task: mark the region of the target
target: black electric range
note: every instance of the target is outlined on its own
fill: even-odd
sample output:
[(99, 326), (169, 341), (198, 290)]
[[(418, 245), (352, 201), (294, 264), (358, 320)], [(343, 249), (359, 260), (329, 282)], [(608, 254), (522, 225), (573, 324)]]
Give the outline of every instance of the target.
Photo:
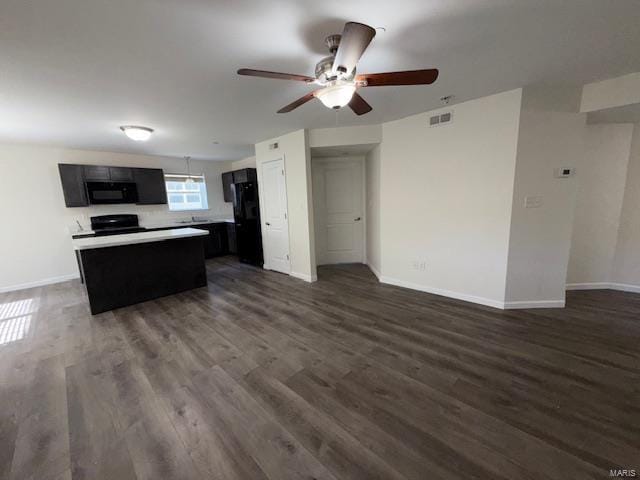
[(141, 232), (147, 230), (139, 225), (138, 215), (132, 214), (116, 214), (114, 215), (109, 215), (95, 216), (90, 218), (91, 222), (91, 228), (94, 233), (79, 233), (73, 236), (73, 238), (81, 238), (114, 235)]

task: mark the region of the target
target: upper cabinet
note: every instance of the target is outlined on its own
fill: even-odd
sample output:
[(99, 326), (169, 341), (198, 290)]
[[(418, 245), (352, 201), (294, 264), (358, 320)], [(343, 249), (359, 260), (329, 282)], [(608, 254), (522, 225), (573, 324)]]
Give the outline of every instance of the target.
[(103, 166), (86, 165), (83, 167), (84, 171), (84, 177), (85, 181), (89, 181), (106, 182), (110, 181), (109, 167)]
[[(142, 169), (136, 169), (125, 167), (109, 167), (109, 173), (111, 182), (134, 182), (134, 171)], [(154, 169), (148, 169), (151, 170), (156, 170)]]
[(84, 182), (83, 165), (63, 164), (58, 165), (62, 185), (65, 202), (66, 207), (78, 207), (90, 205), (89, 204)]
[(222, 180), (224, 200), (226, 202), (233, 202), (233, 192), (232, 185), (242, 183), (253, 182), (257, 182), (257, 170), (254, 168), (246, 168), (244, 169), (237, 170), (230, 172), (226, 172), (222, 174)]
[(87, 206), (91, 204), (87, 191), (86, 182), (131, 182), (136, 184), (138, 199), (138, 204), (167, 204), (167, 197), (163, 169), (157, 169), (120, 167), (114, 167), (94, 165), (58, 164), (66, 207), (78, 207)]
[(233, 183), (235, 184), (240, 183), (255, 182), (257, 178), (256, 169), (252, 168), (246, 168), (239, 170), (233, 171)]
[(136, 168), (133, 175), (137, 188), (139, 204), (167, 204), (167, 199), (166, 188), (164, 178), (164, 174), (162, 169), (158, 169)]
[(222, 180), (223, 190), (224, 202), (233, 202), (233, 193), (232, 189), (233, 181), (233, 172), (227, 172), (222, 174)]
[(91, 165), (84, 165), (84, 173), (85, 181), (108, 182), (134, 182), (134, 169), (126, 167), (114, 167)]

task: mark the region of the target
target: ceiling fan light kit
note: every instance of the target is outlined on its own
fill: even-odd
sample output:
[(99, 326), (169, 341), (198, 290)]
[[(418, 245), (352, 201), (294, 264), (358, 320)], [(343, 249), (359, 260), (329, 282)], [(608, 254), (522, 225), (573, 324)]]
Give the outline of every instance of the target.
[(277, 113), (287, 113), (315, 98), (319, 99), (327, 108), (338, 109), (348, 105), (358, 115), (363, 115), (373, 109), (356, 91), (357, 88), (379, 86), (426, 85), (434, 83), (438, 76), (438, 69), (432, 69), (356, 75), (356, 65), (377, 33), (375, 29), (362, 23), (347, 22), (341, 35), (336, 34), (326, 37), (325, 42), (331, 55), (320, 60), (315, 67), (315, 78), (309, 76), (243, 68), (236, 72), (240, 75), (253, 76), (265, 78), (300, 81), (317, 85), (322, 87), (311, 92), (280, 109)]
[(347, 105), (348, 105), (351, 100), (356, 89), (355, 83), (337, 80), (324, 88), (317, 91), (315, 95), (327, 108), (338, 109)]

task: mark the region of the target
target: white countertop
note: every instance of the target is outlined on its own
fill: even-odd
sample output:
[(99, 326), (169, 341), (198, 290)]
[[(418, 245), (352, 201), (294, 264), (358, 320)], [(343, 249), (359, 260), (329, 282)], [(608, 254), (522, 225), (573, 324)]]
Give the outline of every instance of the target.
[[(150, 223), (144, 222), (140, 222), (140, 227), (149, 229), (160, 228), (176, 228), (219, 223), (235, 223), (235, 219), (210, 219), (193, 221), (177, 220), (170, 220)], [(83, 230), (79, 230), (76, 226), (72, 226), (69, 228), (71, 235), (90, 235), (95, 233), (90, 227), (84, 226)]]
[(186, 221), (169, 221), (154, 223), (147, 223), (141, 224), (142, 227), (147, 228), (162, 228), (182, 226), (188, 226), (209, 224), (218, 223), (235, 223), (235, 220), (231, 219), (212, 219), (208, 220)]
[(191, 228), (181, 228), (177, 229), (142, 232), (114, 235), (73, 239), (72, 243), (74, 250), (80, 250), (111, 247), (142, 243), (147, 243), (198, 236), (204, 236), (210, 233), (206, 230)]

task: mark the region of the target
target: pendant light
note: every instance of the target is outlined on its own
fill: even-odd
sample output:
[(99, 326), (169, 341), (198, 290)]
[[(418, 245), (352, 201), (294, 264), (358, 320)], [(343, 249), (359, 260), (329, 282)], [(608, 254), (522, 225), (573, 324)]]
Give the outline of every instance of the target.
[(187, 169), (187, 178), (185, 181), (185, 183), (190, 183), (188, 184), (194, 183), (194, 181), (191, 175), (190, 166), (190, 156), (185, 156), (186, 163)]

